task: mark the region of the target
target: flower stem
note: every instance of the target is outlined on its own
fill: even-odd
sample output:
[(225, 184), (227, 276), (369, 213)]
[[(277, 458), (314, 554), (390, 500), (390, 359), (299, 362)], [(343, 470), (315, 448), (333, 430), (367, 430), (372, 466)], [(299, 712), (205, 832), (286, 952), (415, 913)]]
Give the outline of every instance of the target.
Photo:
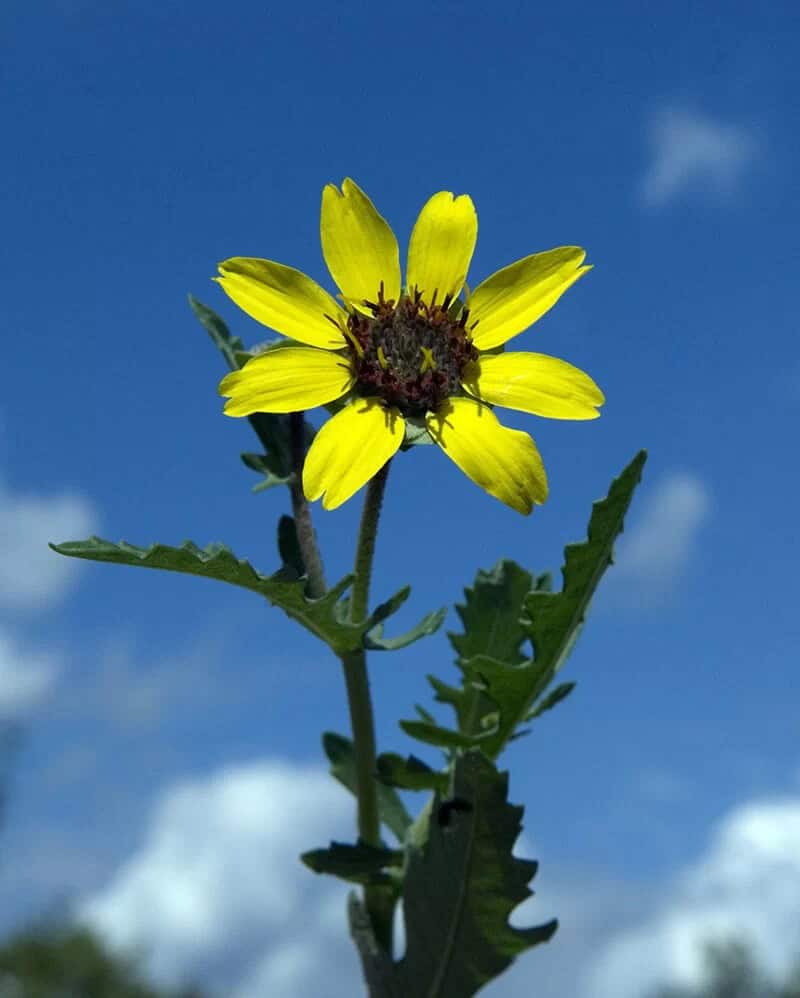
[[(342, 656), (353, 737), (358, 813), (358, 831), (360, 840), (375, 847), (381, 844), (376, 778), (376, 742), (365, 650), (362, 649)], [(350, 618), (354, 623), (364, 620), (368, 613), (370, 585), (379, 517), (389, 469), (389, 461), (369, 482), (363, 508), (355, 559), (355, 577), (351, 598)], [(392, 953), (392, 922), (395, 901), (392, 890), (382, 886), (366, 886), (365, 901), (376, 939), (388, 953)]]
[(305, 421), (303, 412), (292, 412), (290, 416), (290, 444), (293, 474), (290, 484), (290, 491), (297, 539), (307, 576), (307, 593), (310, 598), (318, 598), (325, 594), (326, 588), (323, 566), (311, 517), (311, 512), (303, 490), (302, 479), (302, 470), (305, 457)]
[(369, 595), (378, 523), (391, 461), (390, 459), (368, 483), (360, 526), (354, 567), (355, 579), (353, 586), (350, 617), (353, 622), (359, 622), (367, 616), (368, 612)]

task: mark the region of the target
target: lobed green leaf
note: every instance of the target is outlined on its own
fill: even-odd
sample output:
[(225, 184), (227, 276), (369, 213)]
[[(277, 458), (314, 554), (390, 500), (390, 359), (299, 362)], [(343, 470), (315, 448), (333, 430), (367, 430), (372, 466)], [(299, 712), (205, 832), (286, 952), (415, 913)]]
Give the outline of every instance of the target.
[[(309, 599), (305, 594), (305, 579), (296, 577), (293, 570), (284, 569), (270, 576), (260, 574), (246, 560), (240, 560), (224, 545), (214, 544), (202, 549), (188, 540), (179, 547), (156, 544), (148, 548), (137, 547), (122, 541), (118, 544), (93, 536), (89, 540), (49, 545), (53, 550), (63, 555), (90, 560), (172, 571), (218, 580), (250, 590), (264, 597), (322, 640), (339, 655), (362, 649), (365, 634), (378, 622), (374, 614), (361, 623), (351, 623), (343, 607), (342, 596), (352, 583), (353, 576), (346, 576), (319, 599)], [(381, 619), (385, 618), (401, 601), (397, 595), (381, 606)]]
[(532, 575), (511, 560), (500, 560), (491, 571), (478, 570), (473, 586), (465, 588), (465, 602), (455, 606), (463, 627), (463, 633), (449, 632), (448, 637), (462, 662), (480, 653), (517, 665), (527, 657), (521, 649), (527, 635), (519, 620), (523, 601), (534, 585)]
[[(458, 732), (444, 736), (432, 718), (427, 726), (405, 721), (401, 726), (420, 740), (453, 748), (479, 737), (482, 750), (494, 759), (511, 739), (519, 735), (518, 725), (539, 717), (567, 696), (575, 685), (568, 683), (546, 692), (575, 642), (600, 579), (612, 560), (614, 543), (623, 529), (623, 523), (647, 456), (641, 451), (612, 484), (607, 497), (594, 504), (585, 542), (566, 546), (562, 591), (552, 592), (549, 574), (533, 577), (511, 561), (502, 561), (489, 572), (479, 572), (473, 588), (465, 590), (466, 602), (458, 608), (464, 631), (449, 637), (458, 655), (457, 664), (462, 674), (461, 686), (453, 686), (429, 676), (437, 700), (453, 707), (458, 723)], [(526, 638), (531, 641), (532, 655), (522, 651)]]
[(376, 998), (401, 998), (416, 995), (432, 998), (468, 998), (509, 966), (515, 957), (532, 946), (550, 939), (558, 926), (555, 921), (524, 929), (509, 925), (510, 912), (533, 893), (528, 886), (537, 869), (537, 863), (515, 857), (511, 851), (521, 831), (522, 809), (507, 802), (507, 773), (500, 773), (481, 752), (473, 750), (456, 759), (450, 798), (436, 794), (427, 842), (420, 850), (409, 846), (403, 894), (406, 946), (405, 957), (394, 963), (375, 943), (359, 901), (350, 898), (351, 926), (371, 989)]

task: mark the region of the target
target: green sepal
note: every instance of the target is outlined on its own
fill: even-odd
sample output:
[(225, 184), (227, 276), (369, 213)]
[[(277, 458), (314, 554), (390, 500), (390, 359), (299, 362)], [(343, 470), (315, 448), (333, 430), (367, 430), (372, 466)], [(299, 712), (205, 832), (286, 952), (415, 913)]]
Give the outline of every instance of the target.
[(403, 851), (375, 847), (360, 841), (356, 845), (332, 842), (328, 848), (311, 850), (301, 854), (300, 858), (304, 864), (316, 873), (332, 875), (350, 882), (373, 885), (378, 884), (388, 885), (395, 883), (396, 879), (385, 872), (387, 867), (401, 867), (403, 860)]
[(447, 615), (447, 607), (429, 613), (418, 622), (413, 628), (394, 638), (383, 638), (383, 623), (380, 621), (365, 637), (364, 646), (371, 650), (392, 651), (404, 648), (422, 638), (434, 634), (440, 627)]
[(406, 758), (394, 753), (382, 753), (377, 760), (377, 772), (379, 780), (386, 785), (414, 791), (437, 791), (445, 793), (449, 784), (449, 773), (434, 770), (414, 755), (410, 755)]
[(512, 850), (521, 830), (522, 809), (507, 802), (507, 773), (500, 773), (479, 751), (471, 751), (456, 759), (450, 797), (446, 800), (436, 793), (427, 841), (422, 848), (409, 847), (402, 895), (407, 938), (404, 958), (395, 962), (374, 942), (360, 902), (350, 897), (350, 922), (368, 982), (375, 998), (401, 998), (408, 995), (424, 995), (428, 998), (468, 998), (503, 971), (526, 949), (550, 939), (558, 926), (555, 920), (525, 929), (509, 925), (510, 913), (532, 893), (528, 885), (536, 873), (537, 863), (515, 857)]
[(405, 451), (414, 446), (435, 444), (431, 436), (424, 419), (416, 417), (408, 416), (405, 419), (405, 426), (404, 439), (401, 445), (401, 450)]
[(95, 537), (84, 541), (49, 544), (53, 550), (63, 555), (90, 560), (172, 571), (218, 580), (250, 590), (266, 598), (326, 643), (338, 655), (362, 649), (365, 634), (400, 605), (399, 594), (379, 607), (380, 617), (376, 613), (359, 623), (350, 623), (342, 596), (353, 583), (353, 575), (347, 575), (317, 600), (305, 597), (305, 580), (296, 578), (293, 571), (281, 570), (270, 576), (261, 575), (246, 560), (240, 560), (225, 546), (213, 543), (203, 550), (188, 540), (179, 547), (156, 544), (148, 548), (137, 547), (122, 541), (118, 544)]
[[(330, 763), (330, 774), (352, 793), (357, 794), (357, 780), (353, 744), (351, 740), (333, 732), (325, 732), (322, 737), (323, 748)], [(389, 786), (379, 782), (377, 788), (379, 816), (382, 822), (394, 835), (402, 843), (412, 820), (398, 794)]]

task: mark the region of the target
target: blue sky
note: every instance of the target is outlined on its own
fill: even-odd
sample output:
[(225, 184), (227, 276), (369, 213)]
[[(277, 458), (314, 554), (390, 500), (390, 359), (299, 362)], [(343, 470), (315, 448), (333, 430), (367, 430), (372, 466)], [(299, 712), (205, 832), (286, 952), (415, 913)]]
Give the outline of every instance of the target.
[[(651, 455), (614, 571), (567, 670), (577, 692), (508, 753), (514, 799), (527, 805), (525, 842), (542, 863), (532, 918), (562, 917), (562, 932), (491, 992), (500, 997), (539, 979), (543, 995), (620, 996), (619, 981), (696, 972), (678, 924), (701, 936), (720, 914), (698, 886), (721, 876), (730, 897), (753, 886), (723, 880), (731, 854), (765, 894), (756, 914), (730, 902), (723, 922), (753, 934), (777, 969), (790, 951), (778, 890), (768, 904), (763, 872), (778, 854), (799, 887), (800, 801), (796, 666), (797, 458), (800, 375), (795, 298), (797, 11), (793, 4), (672, 4), (643, 13), (639, 3), (540, 10), (524, 5), (405, 4), (396, 14), (370, 4), (302, 5), (280, 10), (245, 1), (226, 13), (206, 2), (150, 5), (61, 0), (38, 6), (6, 4), (0, 50), (4, 151), (0, 189), (6, 381), (0, 404), (0, 537), (9, 553), (0, 572), (0, 710), (26, 725), (0, 857), (3, 928), (58, 901), (77, 905), (122, 943), (148, 934), (134, 914), (139, 889), (164, 916), (152, 966), (168, 978), (200, 964), (200, 928), (182, 922), (160, 894), (181, 881), (164, 842), (215, 807), (208, 854), (274, 857), (290, 872), (293, 854), (349, 832), (350, 802), (319, 779), (321, 729), (346, 730), (342, 681), (328, 652), (248, 594), (198, 580), (67, 563), (46, 552), (45, 542), (95, 533), (136, 543), (222, 540), (265, 572), (275, 565), (274, 524), (289, 502), (280, 490), (251, 496), (252, 477), (237, 456), (255, 445), (246, 423), (223, 418), (215, 387), (225, 368), (185, 304), (188, 291), (218, 310), (250, 345), (270, 336), (209, 282), (218, 261), (232, 255), (265, 256), (300, 268), (328, 286), (318, 240), (320, 189), (350, 174), (368, 191), (404, 246), (419, 208), (436, 189), (472, 194), (480, 225), (470, 283), (529, 253), (562, 244), (583, 244), (596, 268), (517, 344), (565, 358), (591, 373), (608, 395), (601, 420), (563, 424), (505, 413), (507, 423), (533, 432), (548, 467), (552, 498), (526, 520), (471, 486), (434, 448), (416, 448), (394, 463), (376, 560), (376, 598), (412, 581), (414, 593), (397, 626), (458, 597), (479, 568), (511, 555), (532, 570), (558, 569), (564, 543), (582, 538), (591, 503), (642, 445)], [(208, 957), (208, 975), (226, 992), (249, 998), (267, 984), (295, 995), (315, 994), (312, 963), (329, 952), (353, 975), (335, 890), (300, 871), (282, 873), (294, 916), (231, 901)], [(444, 633), (371, 667), (382, 749), (415, 750), (394, 723), (429, 698), (424, 673), (455, 677)], [(227, 790), (258, 815), (302, 775), (317, 796), (295, 800), (311, 839), (243, 831)], [(315, 516), (330, 578), (347, 572), (359, 502)], [(321, 913), (316, 951), (297, 941), (310, 909)], [(233, 944), (235, 926), (261, 926), (249, 944)], [(248, 880), (244, 862), (220, 884)], [(653, 971), (648, 945), (669, 957)]]

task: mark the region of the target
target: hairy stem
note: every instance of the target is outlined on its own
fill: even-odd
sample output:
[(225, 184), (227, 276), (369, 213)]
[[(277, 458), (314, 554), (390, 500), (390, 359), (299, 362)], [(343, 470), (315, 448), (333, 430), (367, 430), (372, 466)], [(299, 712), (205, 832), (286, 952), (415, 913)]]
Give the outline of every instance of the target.
[(352, 592), (351, 613), (352, 622), (358, 622), (364, 619), (368, 613), (369, 594), (378, 524), (391, 461), (387, 462), (369, 482), (364, 504), (360, 526), (354, 567), (355, 579)]
[(291, 498), (297, 538), (308, 580), (307, 591), (309, 597), (318, 598), (325, 594), (326, 588), (323, 566), (311, 517), (311, 510), (304, 494), (302, 482), (302, 470), (306, 452), (305, 443), (305, 424), (303, 412), (292, 412), (290, 416), (290, 443), (293, 473), (290, 485)]
[[(352, 729), (356, 772), (359, 839), (371, 845), (380, 846), (380, 822), (375, 774), (376, 768), (376, 741), (365, 650), (359, 650), (342, 657)], [(379, 518), (389, 469), (389, 461), (368, 484), (362, 515), (354, 565), (355, 577), (351, 598), (350, 618), (355, 622), (364, 620), (368, 614), (370, 585)], [(391, 955), (394, 900), (393, 891), (382, 886), (367, 886), (365, 890), (365, 902), (376, 938), (385, 951)]]

